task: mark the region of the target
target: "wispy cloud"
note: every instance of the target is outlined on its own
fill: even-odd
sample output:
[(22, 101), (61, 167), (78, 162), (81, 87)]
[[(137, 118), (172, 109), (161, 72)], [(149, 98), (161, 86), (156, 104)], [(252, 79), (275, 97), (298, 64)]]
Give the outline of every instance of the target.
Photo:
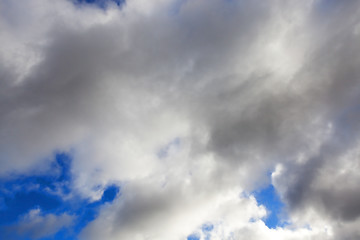
[[(66, 214), (64, 214), (57, 216), (53, 214), (42, 215), (40, 209), (33, 209), (27, 214), (21, 218), (19, 222), (15, 225), (9, 226), (2, 229), (3, 233), (1, 234), (6, 236), (4, 237), (15, 238), (25, 238), (38, 239), (50, 236), (56, 233), (63, 228), (68, 227), (72, 224), (74, 217)], [(9, 236), (6, 235), (9, 234)]]

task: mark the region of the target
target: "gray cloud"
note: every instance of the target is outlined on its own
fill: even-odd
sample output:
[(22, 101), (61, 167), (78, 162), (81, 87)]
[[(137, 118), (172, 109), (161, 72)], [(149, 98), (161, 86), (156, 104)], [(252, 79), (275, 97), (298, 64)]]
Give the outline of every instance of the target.
[[(82, 233), (85, 238), (104, 233), (110, 239), (120, 236), (165, 239), (170, 236), (185, 237), (206, 221), (225, 222), (223, 227), (258, 240), (269, 234), (275, 239), (332, 239), (318, 223), (324, 220), (337, 238), (358, 236), (354, 226), (360, 213), (358, 180), (359, 158), (358, 147), (359, 117), (357, 104), (360, 95), (359, 74), (359, 4), (355, 1), (310, 1), (298, 3), (285, 1), (184, 1), (177, 12), (172, 12), (173, 1), (160, 0), (149, 3), (142, 0), (129, 1), (121, 10), (112, 6), (106, 11), (89, 7), (77, 8), (67, 1), (60, 1), (54, 6), (41, 0), (32, 0), (28, 7), (30, 13), (14, 22), (13, 15), (3, 14), (0, 26), (4, 30), (0, 42), (9, 48), (0, 52), (1, 85), (0, 92), (0, 172), (3, 176), (12, 171), (23, 172), (46, 163), (46, 158), (55, 150), (73, 150), (75, 182), (73, 188), (88, 197), (99, 197), (93, 187), (113, 182), (125, 183), (123, 197), (103, 208), (103, 213)], [(272, 180), (287, 205), (294, 226), (311, 225), (315, 230), (307, 232), (300, 228), (292, 233), (289, 229), (270, 230), (260, 223), (263, 209), (250, 197), (239, 198), (240, 193), (267, 184), (266, 174), (276, 167)], [(178, 138), (180, 143), (163, 158), (157, 157), (157, 151)], [(3, 0), (0, 7), (10, 9), (16, 17), (23, 12), (22, 6)], [(15, 57), (20, 53), (28, 61), (19, 61)], [(222, 206), (208, 214), (214, 204)], [(250, 213), (241, 219), (241, 209)], [(225, 235), (213, 235), (224, 240)], [(253, 216), (257, 223), (249, 223)], [(33, 32), (26, 28), (39, 29)]]
[[(306, 164), (287, 164), (288, 171), (283, 177), (283, 184), (287, 186), (284, 196), (290, 207), (302, 212), (304, 208), (316, 209), (326, 215), (341, 221), (354, 221), (360, 215), (358, 202), (359, 196), (359, 188), (354, 184), (359, 178), (359, 174), (352, 172), (359, 167), (357, 150), (359, 141), (359, 117), (357, 104), (360, 95), (359, 86), (359, 72), (356, 66), (360, 64), (359, 57), (356, 53), (358, 47), (357, 18), (355, 14), (359, 6), (357, 2), (346, 2), (348, 4), (331, 6), (319, 19), (319, 30), (321, 38), (319, 48), (312, 55), (302, 73), (306, 76), (311, 75), (314, 82), (311, 86), (318, 89), (311, 91), (316, 94), (310, 96), (323, 111), (323, 117), (330, 124), (332, 133), (322, 144), (317, 152), (309, 155)], [(299, 75), (299, 82), (303, 76)]]

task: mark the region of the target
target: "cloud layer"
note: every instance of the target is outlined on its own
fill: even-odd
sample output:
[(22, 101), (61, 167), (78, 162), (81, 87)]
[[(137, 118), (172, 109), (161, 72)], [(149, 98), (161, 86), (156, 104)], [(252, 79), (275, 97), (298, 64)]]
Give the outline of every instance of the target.
[[(120, 7), (114, 3), (101, 8), (91, 5), (77, 5), (70, 1), (31, 0), (21, 3), (9, 0), (0, 0), (0, 172), (3, 177), (16, 173), (45, 170), (53, 151), (70, 151), (73, 159), (73, 191), (93, 200), (100, 199), (103, 188), (110, 184), (119, 184), (122, 192), (113, 203), (103, 206), (99, 217), (87, 226), (79, 236), (86, 239), (185, 239), (193, 233), (203, 239), (306, 239), (354, 239), (359, 237), (360, 196), (359, 183), (359, 139), (360, 62), (359, 45), (360, 35), (359, 3), (355, 1), (336, 2), (329, 0), (293, 1), (274, 0), (268, 1), (172, 0), (130, 0)], [(274, 185), (286, 205), (289, 217), (289, 226), (270, 229), (262, 222), (267, 210), (257, 203), (251, 192), (270, 183)], [(214, 226), (208, 234), (200, 229), (207, 222)]]

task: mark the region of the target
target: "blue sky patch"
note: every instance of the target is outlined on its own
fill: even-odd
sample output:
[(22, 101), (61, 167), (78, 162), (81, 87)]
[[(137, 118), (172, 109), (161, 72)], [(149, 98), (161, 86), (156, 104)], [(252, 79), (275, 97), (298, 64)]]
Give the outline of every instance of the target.
[(114, 200), (119, 191), (119, 188), (115, 185), (111, 185), (113, 186), (109, 186), (104, 192), (102, 196), (101, 201), (102, 203), (111, 202)]
[(271, 183), (270, 185), (263, 189), (254, 192), (254, 195), (258, 203), (266, 207), (267, 211), (270, 212), (264, 221), (266, 225), (270, 228), (275, 228), (279, 226), (284, 226), (285, 222), (282, 222), (281, 216), (283, 213), (284, 208), (284, 204), (281, 200), (274, 187)]
[(187, 240), (200, 240), (200, 236), (199, 235), (194, 233), (194, 234), (189, 235), (187, 238)]
[(187, 237), (187, 240), (200, 240), (202, 235), (204, 238), (201, 239), (209, 240), (210, 240), (211, 235), (211, 231), (214, 229), (214, 225), (210, 223), (206, 223), (201, 226), (201, 228), (202, 234), (201, 234), (198, 232), (193, 233)]
[(208, 223), (209, 224), (203, 224), (202, 229), (202, 230), (204, 233), (211, 232), (214, 228), (214, 226), (213, 225)]
[(201, 229), (205, 236), (205, 240), (210, 240), (211, 236), (211, 231), (213, 231), (214, 227), (214, 225), (210, 223), (205, 223), (207, 224), (203, 224)]
[(72, 175), (70, 170), (72, 160), (69, 155), (63, 153), (55, 155), (55, 159), (51, 164), (51, 169), (46, 174), (30, 176), (18, 175), (20, 176), (12, 176), (11, 180), (5, 179), (0, 179), (0, 239), (35, 239), (30, 236), (20, 235), (14, 230), (24, 216), (34, 209), (39, 209), (42, 215), (51, 214), (57, 216), (65, 214), (75, 217), (71, 228), (61, 229), (51, 236), (47, 236), (40, 240), (55, 239), (68, 240), (77, 239), (77, 236), (88, 223), (95, 219), (98, 214), (100, 208), (103, 204), (112, 202), (119, 194), (120, 190), (119, 186), (113, 185), (106, 187), (100, 200), (92, 202), (88, 199), (84, 199), (71, 192)]

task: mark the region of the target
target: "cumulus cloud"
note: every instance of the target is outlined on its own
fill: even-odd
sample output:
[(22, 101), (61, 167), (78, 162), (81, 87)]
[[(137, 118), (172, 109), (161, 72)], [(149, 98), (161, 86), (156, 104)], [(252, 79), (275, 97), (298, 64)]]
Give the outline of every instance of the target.
[[(103, 207), (98, 218), (86, 227), (81, 236), (85, 239), (155, 239), (185, 239), (190, 233), (197, 233), (205, 240), (201, 225), (210, 222), (215, 228), (209, 233), (213, 239), (355, 239), (359, 234), (356, 226), (360, 212), (360, 191), (356, 184), (359, 179), (359, 110), (357, 104), (360, 99), (359, 62), (359, 3), (355, 1), (336, 2), (327, 0), (295, 1), (219, 1), (129, 0), (121, 7), (110, 3), (105, 9), (89, 5), (76, 5), (66, 0), (55, 1), (33, 0), (22, 3), (0, 0), (0, 78), (0, 174), (5, 176), (13, 172), (25, 173), (31, 169), (43, 167), (55, 150), (71, 151), (73, 159), (74, 191), (93, 199), (100, 197), (99, 187), (112, 183), (121, 184), (121, 194), (114, 202)], [(248, 193), (268, 183), (267, 172), (273, 172), (271, 180), (285, 203), (290, 216), (290, 226), (269, 229), (262, 223), (267, 211)]]

